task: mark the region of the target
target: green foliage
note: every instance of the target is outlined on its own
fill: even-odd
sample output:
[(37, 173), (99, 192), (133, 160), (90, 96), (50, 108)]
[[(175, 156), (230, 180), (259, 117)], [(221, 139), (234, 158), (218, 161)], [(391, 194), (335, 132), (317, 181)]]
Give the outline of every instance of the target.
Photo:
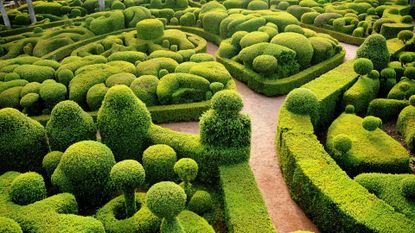
[(97, 117), (97, 124), (102, 138), (102, 142), (111, 148), (117, 161), (120, 161), (126, 159), (136, 159), (140, 160), (142, 152), (144, 149), (144, 141), (146, 137), (147, 131), (151, 123), (151, 117), (143, 102), (138, 99), (131, 90), (131, 89), (123, 85), (118, 85), (109, 89), (103, 101)]
[(350, 138), (345, 134), (338, 134), (340, 135), (336, 135), (333, 140), (334, 146), (334, 148), (338, 151), (342, 153), (347, 153), (352, 147), (352, 142)]
[(45, 155), (44, 159), (43, 157), (42, 166), (46, 172), (46, 173), (50, 178), (57, 167), (62, 157), (63, 153), (64, 152), (56, 151), (52, 151)]
[(298, 114), (314, 116), (317, 113), (319, 106), (318, 100), (316, 95), (311, 90), (304, 88), (297, 88), (290, 92), (287, 96), (286, 102), (285, 103), (288, 110), (294, 113)]
[(195, 26), (196, 22), (196, 17), (194, 13), (188, 12), (184, 14), (180, 17), (179, 21), (181, 26)]
[(59, 82), (65, 85), (65, 86), (69, 86), (70, 81), (73, 79), (74, 75), (72, 71), (68, 69), (62, 69), (57, 72), (57, 78), (58, 82)]
[(130, 86), (130, 85), (136, 78), (137, 77), (133, 74), (124, 72), (122, 73), (120, 73), (114, 74), (107, 78), (107, 79), (105, 82), (106, 86), (110, 88), (111, 87), (117, 85), (123, 85)]
[(212, 209), (212, 198), (210, 194), (208, 192), (204, 191), (196, 191), (192, 197), (191, 198), (188, 205), (189, 210), (190, 210), (200, 215), (202, 215)]
[(52, 109), (55, 105), (61, 101), (65, 100), (67, 97), (67, 87), (64, 85), (60, 83), (52, 82), (43, 82), (40, 87), (39, 92), (40, 97), (42, 98), (47, 108)]
[(264, 1), (260, 0), (256, 0), (249, 2), (249, 3), (247, 7), (247, 9), (252, 10), (264, 10), (268, 9), (268, 3)]
[(43, 177), (37, 173), (33, 172), (28, 172), (20, 175), (15, 178), (11, 184), (10, 195), (12, 201), (17, 204), (22, 205), (27, 205), (46, 198), (47, 195), (45, 183)]
[(367, 58), (371, 60), (375, 69), (377, 70), (381, 70), (386, 67), (389, 61), (390, 57), (390, 55), (386, 45), (386, 39), (381, 35), (377, 34), (373, 34), (369, 36), (368, 36), (366, 40), (364, 42), (359, 48), (356, 53), (358, 58)]
[(14, 72), (10, 73), (8, 73), (4, 76), (4, 80), (5, 82), (15, 80), (20, 79), (20, 75)]
[(253, 62), (253, 66), (254, 70), (264, 75), (272, 74), (277, 71), (278, 67), (278, 63), (277, 59), (273, 56), (269, 55), (260, 55), (255, 58)]
[(303, 7), (298, 5), (292, 5), (287, 8), (287, 12), (294, 16), (299, 20), (300, 20), (302, 15), (308, 12), (314, 12), (315, 10), (311, 8), (307, 7)]
[(310, 41), (314, 51), (313, 53), (312, 62), (311, 60), (312, 65), (317, 64), (326, 60), (334, 56), (337, 52), (337, 48), (338, 48), (336, 43), (333, 43), (332, 39), (319, 36), (314, 36), (307, 39)]
[(111, 169), (115, 163), (114, 157), (110, 149), (105, 145), (99, 142), (93, 141), (82, 141), (71, 145), (63, 154), (58, 166), (51, 177), (52, 184), (56, 185), (61, 192), (69, 192), (75, 195), (78, 202), (86, 206), (95, 206), (101, 204), (104, 199), (109, 195), (110, 175)]
[(0, 106), (3, 108), (9, 107), (14, 108), (20, 109), (21, 108), (19, 98), (20, 100), (20, 95), (22, 88), (21, 86), (17, 86), (8, 89), (0, 93)]
[(411, 177), (406, 178), (401, 181), (401, 190), (403, 195), (408, 198), (415, 198), (415, 176), (411, 176)]
[(185, 208), (186, 200), (186, 195), (183, 189), (178, 185), (172, 182), (168, 181), (163, 181), (152, 186), (148, 191), (146, 197), (147, 206), (154, 214), (160, 218), (165, 218), (168, 220), (172, 220)]
[(24, 109), (23, 111), (29, 115), (35, 115), (40, 112), (41, 108), (41, 100), (39, 94), (35, 93), (28, 93), (20, 99), (20, 104)]
[(411, 39), (414, 35), (414, 33), (412, 31), (408, 30), (403, 30), (398, 33), (398, 39), (402, 41), (404, 44)]
[(190, 62), (194, 62), (199, 63), (204, 62), (215, 61), (215, 60), (214, 56), (211, 55), (207, 53), (196, 53), (198, 54), (193, 54), (190, 58)]
[(415, 125), (415, 110), (413, 106), (412, 105), (413, 100), (414, 102), (414, 98), (412, 95), (409, 101), (411, 105), (404, 108), (402, 110), (399, 114), (396, 124), (396, 131), (401, 135), (404, 137), (406, 144), (411, 151), (415, 151), (415, 131), (413, 126)]
[(23, 233), (23, 232), (21, 228), (18, 223), (16, 223), (13, 219), (2, 217), (0, 217), (0, 232), (3, 233)]
[(66, 100), (57, 104), (53, 109), (49, 120), (46, 125), (46, 132), (51, 150), (64, 151), (71, 145), (77, 142), (85, 140), (96, 140), (96, 127), (94, 122), (92, 118), (88, 113), (84, 112), (82, 108), (75, 102), (70, 100)]
[(224, 84), (223, 84), (219, 82), (212, 82), (210, 85), (210, 89), (212, 92), (214, 94), (224, 89)]
[(230, 115), (237, 114), (243, 107), (243, 102), (241, 96), (237, 92), (228, 90), (224, 90), (224, 91), (217, 93), (212, 99), (211, 105), (212, 109), (216, 111), (216, 113), (226, 115)]
[[(344, 107), (348, 105), (348, 104), (352, 104), (355, 108), (355, 113), (360, 114), (365, 113), (371, 101), (377, 97), (379, 91), (380, 85), (378, 79), (372, 79), (368, 77), (364, 76), (360, 76), (358, 80), (354, 83), (352, 87), (350, 88), (344, 93), (342, 102)], [(365, 70), (360, 67), (358, 67), (357, 71), (361, 72), (365, 72), (370, 69)], [(356, 71), (356, 63), (356, 61), (353, 66)]]
[(162, 144), (158, 144), (149, 147), (144, 151), (142, 160), (144, 168), (145, 168), (146, 172), (147, 181), (152, 184), (165, 180), (174, 180), (175, 177), (174, 172), (174, 168), (177, 158), (174, 149), (167, 145)]
[(287, 10), (287, 8), (291, 5), (289, 3), (285, 1), (280, 1), (282, 2), (279, 2), (277, 7), (279, 8), (277, 9), (283, 10)]
[(30, 93), (34, 93), (38, 94), (40, 89), (41, 84), (37, 82), (33, 82), (26, 84), (22, 89), (20, 95), (21, 97), (25, 96), (25, 95)]
[(278, 44), (289, 48), (295, 51), (296, 53), (296, 59), (303, 69), (309, 66), (310, 66), (313, 55), (313, 48), (309, 40), (303, 35), (297, 33), (289, 32), (285, 32), (279, 34), (272, 38), (271, 43)]
[(133, 64), (136, 64), (137, 61), (143, 61), (147, 59), (147, 55), (144, 53), (136, 51), (121, 51), (119, 52), (115, 52), (111, 54), (108, 58), (108, 61), (125, 61), (129, 62)]
[(23, 79), (27, 80), (30, 82), (38, 82), (40, 83), (48, 79), (54, 79), (55, 74), (55, 70), (54, 69), (50, 67), (34, 65), (25, 64), (20, 66), (18, 66), (15, 70), (14, 68), (14, 72), (18, 74), (22, 80)]
[(137, 23), (136, 27), (137, 33), (137, 37), (138, 39), (147, 40), (156, 40), (160, 38), (164, 35), (164, 25), (160, 20), (154, 19), (146, 19)]
[(414, 80), (415, 78), (415, 67), (406, 67), (405, 71), (404, 72), (404, 76), (410, 79)]
[(130, 86), (131, 89), (137, 97), (145, 103), (147, 107), (150, 106), (157, 105), (158, 102), (156, 92), (159, 80), (156, 76), (150, 75), (143, 75), (133, 81)]
[(361, 75), (365, 75), (369, 73), (369, 72), (373, 70), (373, 64), (370, 59), (364, 58), (359, 58), (355, 60), (353, 67), (355, 72)]
[(298, 25), (293, 24), (291, 25), (286, 26), (285, 30), (283, 31), (286, 32), (291, 32), (300, 34), (304, 35), (304, 33), (305, 33), (303, 28), (302, 27)]
[(350, 104), (346, 106), (345, 109), (345, 113), (347, 113), (351, 114), (355, 113), (355, 107), (352, 105)]
[(100, 15), (92, 20), (89, 25), (89, 29), (97, 35), (102, 35), (111, 32), (119, 30), (125, 28), (124, 15), (121, 11), (110, 11), (112, 12), (99, 13)]
[(187, 183), (194, 180), (196, 178), (198, 171), (198, 164), (193, 159), (187, 158), (182, 158), (175, 163), (174, 168), (174, 172), (178, 175), (180, 179), (186, 183)]
[(37, 122), (31, 119), (15, 109), (9, 108), (0, 109), (0, 142), (1, 140), (0, 149), (1, 153), (0, 158), (0, 173), (11, 170), (18, 171), (40, 171), (43, 157), (47, 152), (48, 148), (46, 138), (45, 128)]
[(101, 83), (100, 84), (96, 84), (89, 89), (87, 93), (86, 99), (89, 109), (93, 111), (97, 111), (101, 106), (108, 89), (105, 84)]
[(307, 24), (312, 24), (310, 25), (314, 24), (314, 22), (316, 18), (316, 17), (320, 15), (320, 13), (316, 12), (306, 12), (308, 13), (304, 13), (301, 17), (301, 22)]
[(382, 123), (381, 119), (376, 117), (370, 116), (368, 116), (363, 119), (362, 124), (363, 128), (367, 130), (368, 131), (372, 131), (376, 130), (376, 129), (381, 127)]
[(380, 74), (383, 79), (395, 79), (396, 77), (396, 73), (394, 69), (390, 68), (385, 68), (383, 69), (382, 69)]

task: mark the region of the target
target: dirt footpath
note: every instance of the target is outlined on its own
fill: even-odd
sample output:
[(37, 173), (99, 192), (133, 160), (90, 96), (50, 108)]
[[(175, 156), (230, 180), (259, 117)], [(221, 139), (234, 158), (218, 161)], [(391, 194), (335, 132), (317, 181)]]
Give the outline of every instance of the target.
[[(250, 164), (255, 176), (258, 185), (262, 193), (267, 206), (269, 214), (279, 233), (286, 233), (298, 230), (307, 230), (315, 232), (319, 232), (316, 226), (307, 217), (299, 206), (292, 200), (279, 168), (278, 161), (276, 157), (275, 139), (277, 120), (278, 122), (278, 112), (286, 96), (274, 97), (266, 97), (254, 92), (241, 82), (237, 81), (238, 92), (242, 95), (244, 102), (244, 106), (243, 111), (250, 115), (252, 123), (252, 143)], [(161, 126), (188, 133), (199, 134), (198, 122), (186, 122), (184, 123), (177, 123), (161, 124)], [(350, 59), (354, 57), (356, 47), (343, 44), (347, 52), (346, 59)], [(209, 42), (208, 49), (208, 53), (215, 54), (217, 47)]]

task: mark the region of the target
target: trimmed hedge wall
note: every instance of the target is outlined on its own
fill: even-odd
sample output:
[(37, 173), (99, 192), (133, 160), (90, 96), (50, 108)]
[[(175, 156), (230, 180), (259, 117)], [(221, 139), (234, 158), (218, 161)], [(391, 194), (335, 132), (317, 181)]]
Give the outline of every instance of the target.
[(286, 94), (295, 88), (300, 86), (310, 81), (341, 64), (345, 55), (345, 50), (343, 49), (340, 53), (327, 60), (320, 63), (304, 70), (296, 74), (282, 79), (274, 80), (265, 79), (260, 75), (253, 71), (245, 68), (245, 66), (233, 60), (217, 56), (217, 61), (221, 63), (226, 67), (233, 77), (247, 84), (251, 89), (264, 95), (269, 96), (281, 95)]
[(323, 33), (328, 34), (334, 38), (342, 42), (344, 42), (348, 44), (357, 45), (361, 45), (365, 39), (366, 38), (358, 37), (357, 37), (343, 33), (331, 30), (326, 29), (321, 27), (317, 27), (309, 24), (301, 23), (301, 27), (306, 28), (308, 28), (320, 33)]

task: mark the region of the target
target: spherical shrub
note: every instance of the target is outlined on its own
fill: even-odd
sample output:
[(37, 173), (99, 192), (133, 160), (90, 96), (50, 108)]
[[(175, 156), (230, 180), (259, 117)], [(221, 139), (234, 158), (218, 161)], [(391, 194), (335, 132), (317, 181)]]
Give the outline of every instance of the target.
[(0, 136), (0, 173), (11, 170), (18, 171), (40, 171), (43, 157), (48, 152), (48, 148), (45, 129), (40, 123), (26, 116), (22, 113), (15, 109), (9, 108), (0, 109), (0, 127), (1, 131)]
[(214, 94), (224, 89), (224, 85), (222, 83), (218, 82), (214, 82), (210, 84), (210, 89), (213, 93)]
[(268, 6), (267, 2), (265, 2), (261, 0), (256, 0), (249, 2), (249, 3), (247, 7), (247, 9), (252, 10), (264, 10), (268, 9)]
[(238, 31), (236, 32), (232, 35), (231, 40), (232, 45), (238, 48), (240, 47), (240, 42), (242, 38), (248, 34), (248, 32), (244, 31)]
[(349, 114), (353, 114), (355, 111), (355, 107), (354, 106), (349, 104), (349, 105), (346, 106), (345, 111), (345, 112)]
[(412, 24), (413, 20), (412, 16), (408, 15), (406, 15), (402, 17), (401, 20), (402, 23), (411, 24)]
[(120, 190), (133, 190), (139, 187), (144, 183), (145, 177), (145, 171), (142, 165), (138, 161), (134, 160), (124, 160), (115, 164), (112, 168), (110, 174), (111, 179), (118, 188)]
[(28, 172), (22, 174), (18, 176), (12, 181), (10, 189), (10, 196), (12, 201), (17, 204), (21, 205), (25, 205), (30, 204), (43, 199), (46, 198), (47, 194), (46, 188), (43, 177), (39, 174), (34, 172)]
[(401, 181), (401, 190), (403, 195), (408, 198), (415, 198), (415, 176), (411, 176), (411, 177), (406, 178)]
[(289, 24), (291, 25), (287, 25), (284, 30), (284, 32), (292, 32), (300, 34), (303, 34), (304, 36), (304, 30), (301, 26), (293, 24)]
[(370, 59), (364, 58), (359, 58), (357, 59), (356, 59), (353, 65), (354, 71), (359, 74), (362, 75), (364, 75), (368, 74), (372, 69), (373, 71), (373, 64)]
[(257, 56), (253, 61), (253, 66), (254, 70), (262, 74), (272, 74), (276, 72), (278, 68), (278, 63), (277, 59), (273, 56), (269, 55), (259, 55), (261, 56)]
[(410, 79), (415, 79), (415, 67), (406, 67), (404, 72), (404, 76)]
[(53, 83), (45, 82), (41, 84), (39, 92), (40, 96), (44, 101), (46, 106), (50, 109), (52, 109), (55, 105), (61, 101), (65, 100), (67, 97), (67, 87), (64, 85), (60, 83)]
[(46, 131), (49, 142), (51, 150), (64, 151), (71, 145), (76, 142), (87, 140), (96, 140), (96, 127), (92, 117), (88, 113), (84, 112), (82, 108), (75, 102), (70, 100), (66, 100), (57, 104), (53, 109), (49, 120), (46, 125)]
[(387, 79), (395, 79), (396, 77), (396, 73), (394, 69), (392, 68), (385, 68), (384, 70), (383, 68), (380, 74), (382, 78)]
[(41, 27), (35, 27), (33, 30), (34, 33), (38, 33), (43, 32), (43, 28)]
[(109, 185), (111, 168), (115, 165), (115, 160), (112, 152), (107, 146), (99, 142), (93, 141), (82, 141), (71, 145), (63, 154), (58, 166), (55, 170), (51, 178), (52, 184), (56, 185), (61, 192), (69, 192), (75, 195), (76, 198), (79, 203), (86, 206), (94, 206), (102, 203), (103, 199), (108, 195), (108, 189)]
[(131, 83), (130, 87), (136, 96), (146, 104), (146, 106), (152, 106), (158, 104), (156, 92), (159, 80), (156, 76), (152, 75), (142, 75)]
[(88, 106), (89, 107), (91, 111), (95, 111), (99, 109), (101, 107), (102, 103), (103, 100), (108, 90), (108, 89), (105, 84), (101, 83), (93, 86), (88, 90), (86, 98)]
[(352, 147), (352, 141), (349, 136), (348, 136), (344, 134), (340, 134), (335, 136), (333, 141), (334, 143), (334, 148), (338, 151), (342, 153), (345, 153), (349, 151)]
[(58, 82), (59, 82), (65, 85), (65, 86), (69, 86), (70, 81), (74, 78), (74, 75), (72, 71), (68, 69), (62, 69), (57, 72), (57, 76)]
[(195, 193), (190, 200), (188, 206), (189, 210), (190, 210), (200, 215), (202, 215), (212, 209), (212, 200), (211, 196), (208, 192), (204, 191), (196, 191)]
[(97, 120), (98, 128), (102, 138), (102, 142), (109, 146), (113, 152), (117, 161), (120, 161), (126, 159), (136, 159), (140, 161), (142, 152), (144, 149), (144, 142), (151, 123), (151, 117), (143, 102), (136, 97), (129, 87), (122, 85), (117, 85), (109, 89), (103, 101), (98, 113)]
[(386, 67), (390, 59), (390, 56), (389, 51), (386, 44), (386, 40), (385, 37), (380, 34), (373, 34), (369, 36), (368, 36), (361, 46), (359, 48), (356, 53), (358, 58), (367, 58), (371, 60), (373, 64), (374, 69), (379, 70), (381, 70)]
[(408, 30), (403, 30), (399, 32), (398, 35), (398, 39), (402, 41), (404, 43), (405, 43), (409, 40), (412, 39), (413, 35), (414, 35), (412, 31)]
[(31, 93), (35, 93), (39, 94), (39, 92), (41, 84), (37, 82), (33, 82), (26, 84), (22, 89), (20, 95), (22, 97), (26, 95), (27, 94)]
[(304, 88), (297, 88), (290, 92), (287, 96), (285, 103), (288, 110), (294, 113), (303, 115), (307, 114), (311, 114), (310, 115), (314, 113), (318, 110), (319, 106), (318, 100), (316, 95), (311, 90)]
[(63, 153), (64, 152), (56, 151), (51, 151), (44, 157), (42, 162), (42, 166), (46, 171), (46, 173), (50, 178), (57, 167), (62, 157)]
[(368, 131), (373, 131), (382, 126), (382, 120), (380, 118), (372, 116), (368, 116), (363, 119), (362, 124), (363, 128), (367, 130)]
[(399, 56), (399, 60), (402, 64), (406, 64), (412, 62), (412, 60), (413, 60), (411, 55), (407, 53), (405, 53)]
[(144, 19), (137, 23), (136, 27), (137, 31), (137, 37), (138, 39), (147, 40), (155, 40), (161, 38), (164, 34), (164, 25), (160, 20), (156, 19)]
[(137, 77), (133, 74), (123, 72), (125, 73), (120, 73), (112, 75), (105, 81), (107, 87), (111, 87), (117, 85), (123, 85), (130, 86), (130, 85), (136, 78)]
[(20, 103), (21, 106), (27, 109), (29, 108), (38, 107), (39, 107), (40, 98), (39, 94), (35, 93), (29, 93), (27, 94), (21, 98)]
[(278, 9), (283, 10), (287, 10), (287, 8), (291, 5), (289, 3), (285, 1), (281, 1), (278, 5)]
[(234, 91), (230, 90), (225, 90), (218, 92), (214, 95), (212, 99), (211, 106), (218, 114), (234, 114), (240, 111), (243, 107), (243, 102), (241, 97), (240, 94)]
[(23, 232), (20, 226), (17, 222), (12, 219), (4, 217), (0, 217), (0, 233), (23, 233)]
[(167, 181), (163, 181), (152, 186), (148, 191), (146, 195), (146, 201), (147, 205), (151, 212), (160, 218), (173, 219), (185, 208), (186, 200), (186, 195), (183, 189), (178, 185), (172, 182)]
[(195, 179), (197, 175), (198, 171), (198, 167), (197, 163), (193, 159), (187, 158), (183, 158), (181, 159), (175, 163), (174, 168), (174, 172), (178, 175), (181, 180), (185, 182), (189, 182)]
[(174, 166), (177, 160), (176, 153), (173, 148), (167, 145), (159, 144), (155, 145), (149, 147), (144, 151), (142, 161), (143, 161), (143, 165), (146, 171), (147, 179), (150, 183), (154, 183), (165, 180), (174, 180)]
[(378, 71), (376, 70), (372, 70), (368, 73), (368, 77), (372, 79), (378, 79), (380, 75)]

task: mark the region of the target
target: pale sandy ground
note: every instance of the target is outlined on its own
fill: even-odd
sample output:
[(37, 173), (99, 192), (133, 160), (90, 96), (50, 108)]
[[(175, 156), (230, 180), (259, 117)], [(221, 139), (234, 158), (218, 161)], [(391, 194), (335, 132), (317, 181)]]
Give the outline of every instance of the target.
[[(237, 81), (238, 90), (242, 95), (244, 102), (244, 106), (243, 111), (250, 115), (252, 122), (252, 144), (250, 164), (256, 178), (256, 180), (265, 200), (271, 218), (279, 233), (286, 233), (298, 230), (306, 230), (319, 232), (315, 225), (307, 217), (302, 210), (291, 198), (288, 190), (281, 173), (276, 156), (275, 142), (274, 140), (278, 118), (278, 112), (286, 96), (272, 97), (266, 97), (254, 92), (241, 82)], [(161, 124), (161, 126), (173, 129), (178, 131), (195, 134), (199, 133), (198, 122), (185, 122), (183, 123), (177, 123)], [(347, 52), (346, 59), (354, 58), (357, 47), (345, 44), (343, 44)], [(209, 42), (208, 52), (214, 54), (218, 48)]]

